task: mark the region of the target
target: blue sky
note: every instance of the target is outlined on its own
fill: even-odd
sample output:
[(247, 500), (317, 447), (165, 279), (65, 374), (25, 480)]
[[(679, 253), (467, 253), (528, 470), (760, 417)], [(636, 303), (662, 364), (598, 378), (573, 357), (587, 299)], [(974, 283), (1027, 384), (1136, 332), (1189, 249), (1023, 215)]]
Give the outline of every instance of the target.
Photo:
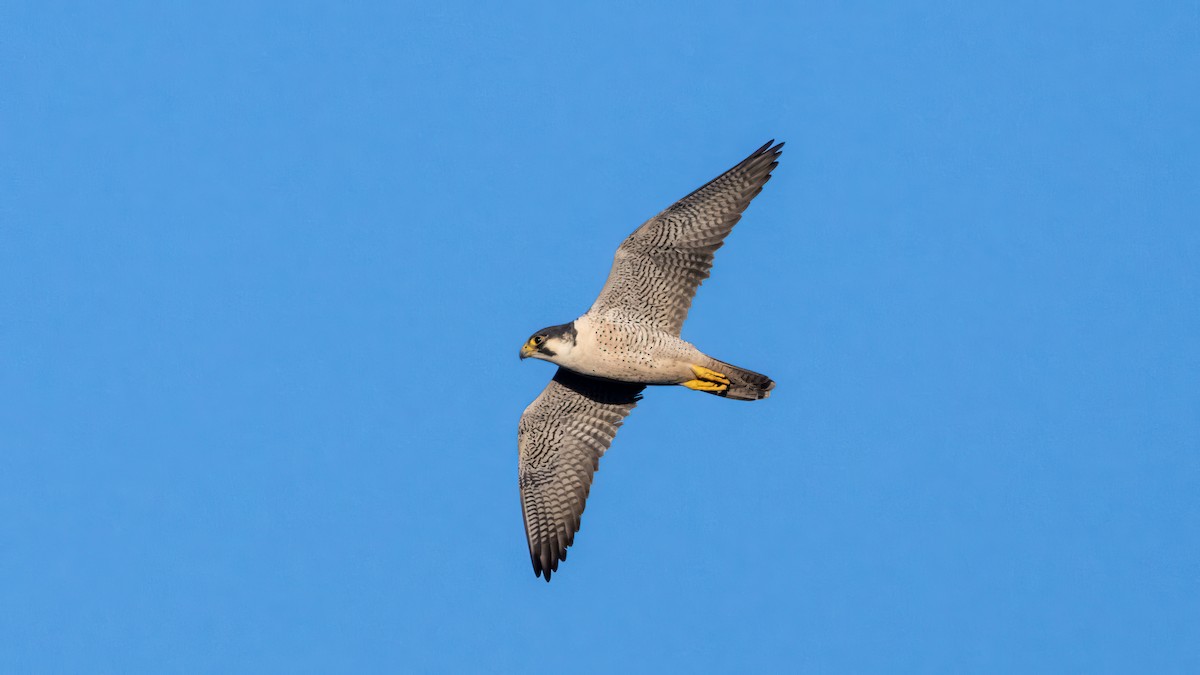
[[(1194, 672), (1200, 668), (1200, 85), (1200, 12), (1193, 3), (820, 3), (554, 4), (358, 3), (353, 7), (238, 2), (187, 7), (148, 3), (9, 3), (0, 13), (0, 600), (2, 672), (395, 672), (805, 669), (818, 672)], [(651, 390), (603, 461), (575, 548), (550, 585), (534, 578), (527, 557), (516, 488), (516, 418), (553, 372), (547, 364), (517, 361), (517, 347), (536, 328), (573, 319), (593, 301), (619, 240), (644, 220), (773, 138), (788, 141), (780, 169), (722, 249), (683, 334), (708, 352), (777, 379), (771, 400), (744, 405), (676, 388)]]

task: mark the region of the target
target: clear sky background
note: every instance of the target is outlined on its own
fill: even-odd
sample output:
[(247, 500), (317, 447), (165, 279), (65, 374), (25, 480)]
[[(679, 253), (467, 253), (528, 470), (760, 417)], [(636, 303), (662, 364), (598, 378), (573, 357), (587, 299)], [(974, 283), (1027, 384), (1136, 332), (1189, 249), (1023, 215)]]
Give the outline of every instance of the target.
[[(674, 4), (356, 3), (356, 7), (250, 3), (100, 3), (28, 3), (0, 9), (0, 672), (519, 672), (726, 671), (787, 667), (822, 672), (1197, 672), (1200, 662), (1200, 14), (1197, 3), (686, 3)], [(602, 463), (575, 548), (550, 585), (531, 575), (516, 488), (516, 419), (554, 370), (516, 357), (531, 332), (583, 313), (603, 283), (614, 248), (635, 226), (772, 138), (788, 141), (777, 173), (730, 238), (683, 334), (713, 355), (774, 376), (779, 386), (768, 402), (741, 404), (676, 388), (650, 390)]]

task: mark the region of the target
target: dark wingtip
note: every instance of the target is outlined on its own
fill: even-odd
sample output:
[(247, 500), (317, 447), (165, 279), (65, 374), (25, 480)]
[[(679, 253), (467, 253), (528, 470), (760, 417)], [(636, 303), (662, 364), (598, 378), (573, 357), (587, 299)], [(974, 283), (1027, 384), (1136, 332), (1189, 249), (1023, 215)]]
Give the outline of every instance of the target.
[(532, 551), (530, 553), (533, 570), (536, 578), (543, 577), (547, 583), (549, 582), (554, 571), (557, 567), (556, 561), (550, 556), (546, 556), (545, 561)]
[(757, 150), (755, 151), (754, 155), (764, 154), (768, 152), (773, 152), (777, 155), (780, 153), (782, 148), (786, 143), (782, 141), (776, 143), (775, 139), (771, 139)]
[(764, 162), (763, 158), (768, 158), (770, 162), (770, 169), (773, 170), (777, 165), (777, 160), (781, 155), (784, 142), (776, 142), (772, 139), (759, 148), (744, 160), (739, 166), (745, 166), (750, 164)]

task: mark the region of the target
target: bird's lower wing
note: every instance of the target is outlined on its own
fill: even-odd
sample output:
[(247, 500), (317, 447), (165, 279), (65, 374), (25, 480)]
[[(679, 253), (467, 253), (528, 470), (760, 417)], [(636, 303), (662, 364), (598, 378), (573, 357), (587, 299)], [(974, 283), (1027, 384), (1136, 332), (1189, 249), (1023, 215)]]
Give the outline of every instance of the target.
[(772, 141), (763, 146), (737, 165), (677, 202), (635, 230), (618, 248), (609, 276), (590, 313), (605, 313), (614, 309), (627, 316), (637, 317), (641, 322), (678, 335), (700, 284), (709, 276), (714, 256), (753, 198), (760, 193), (775, 167), (783, 144)]
[(546, 388), (522, 414), (518, 432), (519, 460), (519, 484), (526, 532), (534, 572), (549, 581), (579, 528), (590, 486), (600, 458), (608, 448), (624, 420), (636, 405), (644, 386), (589, 378), (560, 368)]

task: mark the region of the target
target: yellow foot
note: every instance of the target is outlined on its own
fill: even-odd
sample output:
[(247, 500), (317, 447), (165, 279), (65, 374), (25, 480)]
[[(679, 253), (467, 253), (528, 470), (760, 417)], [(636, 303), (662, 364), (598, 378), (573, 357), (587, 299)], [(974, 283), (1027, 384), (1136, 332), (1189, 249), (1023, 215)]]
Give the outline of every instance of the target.
[(729, 387), (730, 381), (725, 375), (701, 366), (693, 365), (690, 366), (697, 379), (686, 381), (680, 384), (688, 388), (699, 391), (714, 392), (726, 391)]
[(691, 365), (691, 369), (698, 379), (722, 384), (729, 385), (730, 381), (725, 375), (706, 368), (701, 366)]
[(709, 392), (720, 392), (728, 389), (728, 385), (704, 380), (695, 379), (687, 381), (681, 383), (681, 385), (693, 390)]

